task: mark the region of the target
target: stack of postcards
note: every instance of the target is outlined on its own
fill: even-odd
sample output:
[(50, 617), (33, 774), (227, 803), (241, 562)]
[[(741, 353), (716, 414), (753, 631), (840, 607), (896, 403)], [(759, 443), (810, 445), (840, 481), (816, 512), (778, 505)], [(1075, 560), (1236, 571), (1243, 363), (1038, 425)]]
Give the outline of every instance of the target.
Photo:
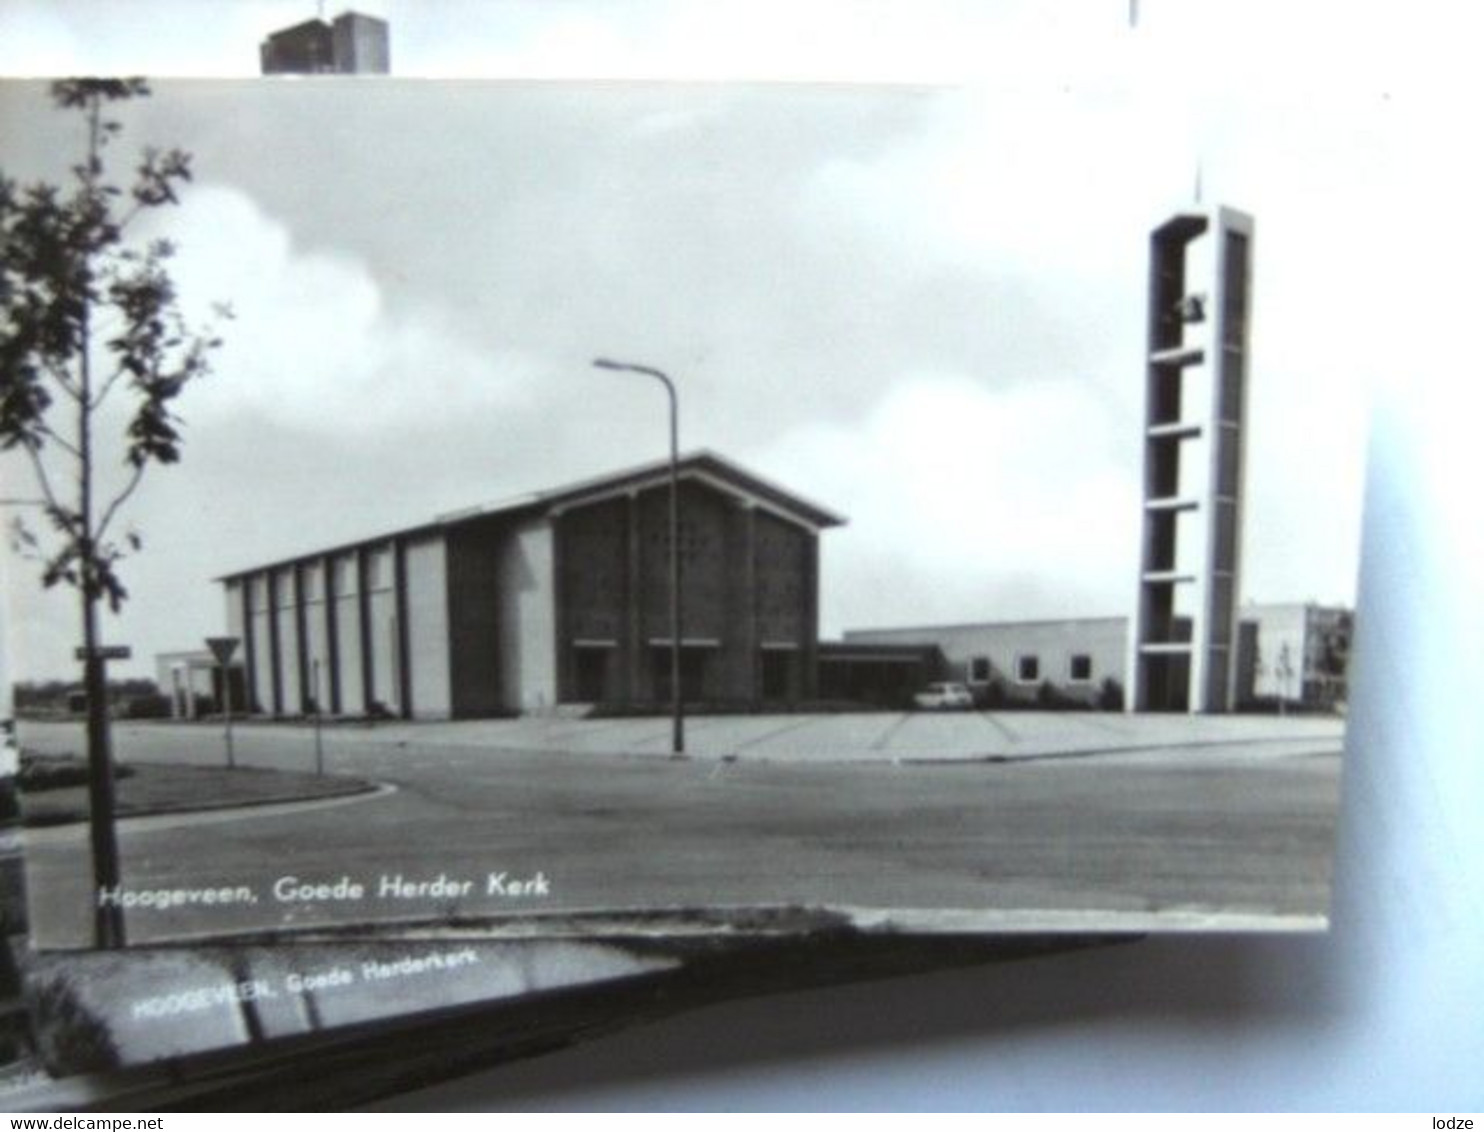
[(1313, 344), (1312, 325), (1344, 323), (1300, 239), (1315, 198), (1281, 190), (1286, 171), (1240, 152), (1205, 170), (1167, 137), (1156, 93), (1080, 98), (1054, 83), (983, 92), (880, 86), (417, 81), (318, 77), (287, 80), (0, 82), (0, 461), (16, 532), (6, 565), (4, 1091), (8, 1109), (345, 1107), (731, 996), (1032, 956), (1162, 933), (1319, 931), (1326, 928), (1353, 624), (1363, 415), (1351, 410), (1349, 343)]

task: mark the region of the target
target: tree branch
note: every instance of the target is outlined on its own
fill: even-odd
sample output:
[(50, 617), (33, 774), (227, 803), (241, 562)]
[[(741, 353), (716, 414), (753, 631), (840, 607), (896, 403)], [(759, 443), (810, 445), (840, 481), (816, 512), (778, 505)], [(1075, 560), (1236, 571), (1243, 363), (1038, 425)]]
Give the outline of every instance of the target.
[(100, 408), (110, 391), (120, 378), (127, 372), (121, 363), (104, 382), (99, 390), (90, 403), (89, 409), (95, 411)]
[(49, 374), (59, 387), (75, 402), (80, 403), (82, 394), (79, 386), (70, 378), (65, 367), (49, 360), (44, 363)]
[(36, 478), (49, 510), (55, 515), (66, 515), (66, 510), (62, 506), (52, 486), (44, 462), (41, 458), (38, 450), (34, 444), (28, 442), (22, 445), (30, 458)]
[(134, 491), (142, 479), (147, 465), (137, 463), (134, 467), (129, 482), (107, 507), (99, 523), (94, 536), (95, 544), (101, 542), (112, 519), (118, 510)]
[(143, 211), (146, 206), (142, 203), (136, 202), (133, 206), (123, 213), (116, 223), (116, 227), (121, 233), (126, 231), (132, 221)]
[(44, 420), (37, 422), (37, 431), (77, 459), (82, 459), (80, 450), (71, 442), (60, 435), (48, 424)]

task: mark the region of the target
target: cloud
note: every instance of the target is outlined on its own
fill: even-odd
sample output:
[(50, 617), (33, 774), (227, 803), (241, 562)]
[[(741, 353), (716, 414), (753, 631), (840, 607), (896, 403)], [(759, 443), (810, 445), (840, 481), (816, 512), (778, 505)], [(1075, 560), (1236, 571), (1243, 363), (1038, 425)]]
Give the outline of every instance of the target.
[(825, 613), (828, 630), (871, 624), (1117, 613), (1130, 601), (1137, 535), (1137, 481), (1122, 453), (1124, 422), (1078, 381), (1062, 380), (995, 389), (962, 374), (910, 374), (875, 406), (861, 427), (815, 426), (792, 430), (756, 457), (761, 466), (849, 517), (848, 527), (825, 535)]
[[(434, 303), (391, 302), (364, 262), (351, 254), (306, 249), (286, 225), (236, 188), (207, 184), (187, 193), (180, 207), (155, 215), (141, 237), (168, 235), (180, 249), (169, 267), (191, 322), (201, 324), (216, 301), (229, 302), (236, 316), (219, 327), (224, 341), (210, 374), (184, 391), (177, 405), (184, 437), (182, 466), (152, 469), (119, 520), (143, 536), (146, 548), (121, 566), (131, 599), (106, 631), (135, 647), (136, 670), (147, 669), (154, 652), (189, 647), (220, 625), (220, 594), (209, 578), (260, 556), (272, 557), (426, 518), (440, 509), (476, 502), (500, 480), (488, 470), (541, 443), (540, 429), (529, 428), (530, 387), (539, 387), (545, 363), (519, 353), (473, 345)], [(11, 561), (11, 624), (21, 676), (67, 673), (76, 632), (76, 596), (62, 588), (42, 592), (33, 562)], [(127, 401), (120, 385), (97, 424), (99, 491), (117, 490), (114, 468)], [(30, 482), (29, 470), (11, 460), (6, 482)]]
[(269, 215), (244, 192), (220, 184), (191, 190), (182, 205), (155, 222), (180, 246), (171, 271), (196, 323), (208, 317), (211, 303), (229, 304), (234, 317), (222, 326), (226, 344), (217, 356), (214, 375), (191, 394), (191, 413), (204, 426), (246, 413), (285, 427), (322, 427), (331, 422), (342, 435), (373, 435), (411, 417), (433, 424), (455, 419), (472, 409), (500, 405), (538, 366), (529, 357), (473, 345), (433, 305), (402, 302), (393, 307), (366, 263), (350, 254), (306, 248), (297, 243), (287, 223)]

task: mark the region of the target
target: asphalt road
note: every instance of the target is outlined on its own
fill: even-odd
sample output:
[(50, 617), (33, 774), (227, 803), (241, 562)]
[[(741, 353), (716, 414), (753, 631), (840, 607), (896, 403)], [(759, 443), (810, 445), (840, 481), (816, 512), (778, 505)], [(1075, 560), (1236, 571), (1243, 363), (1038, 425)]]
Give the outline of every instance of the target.
[[(362, 799), (125, 822), (120, 831), (126, 889), (136, 901), (227, 888), (235, 902), (160, 908), (137, 903), (125, 913), (132, 943), (244, 930), (484, 917), (529, 927), (533, 915), (673, 909), (801, 906), (844, 909), (860, 922), (919, 928), (999, 930), (1316, 927), (1326, 912), (1342, 735), (1334, 721), (1006, 714), (926, 717), (870, 715), (694, 720), (691, 761), (667, 760), (664, 720), (331, 727), (323, 733), (326, 768), (376, 778), (391, 789)], [(33, 936), (42, 947), (87, 945), (92, 915), (86, 829), (74, 827), (27, 834)], [(114, 740), (121, 759), (222, 761), (221, 730), (204, 725), (120, 726)], [(315, 742), (308, 728), (261, 725), (237, 729), (238, 758), (251, 765), (313, 767)], [(23, 743), (43, 750), (81, 749), (76, 727), (24, 727)]]

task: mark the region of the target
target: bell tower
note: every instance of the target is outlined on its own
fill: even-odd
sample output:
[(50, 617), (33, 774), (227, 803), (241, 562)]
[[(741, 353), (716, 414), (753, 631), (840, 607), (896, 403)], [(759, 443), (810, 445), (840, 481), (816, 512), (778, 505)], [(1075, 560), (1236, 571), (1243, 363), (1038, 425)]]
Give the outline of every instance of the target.
[(1253, 218), (1227, 207), (1197, 208), (1173, 215), (1151, 233), (1140, 566), (1137, 602), (1131, 639), (1132, 711), (1230, 712), (1235, 702), (1237, 622), (1239, 603)]

